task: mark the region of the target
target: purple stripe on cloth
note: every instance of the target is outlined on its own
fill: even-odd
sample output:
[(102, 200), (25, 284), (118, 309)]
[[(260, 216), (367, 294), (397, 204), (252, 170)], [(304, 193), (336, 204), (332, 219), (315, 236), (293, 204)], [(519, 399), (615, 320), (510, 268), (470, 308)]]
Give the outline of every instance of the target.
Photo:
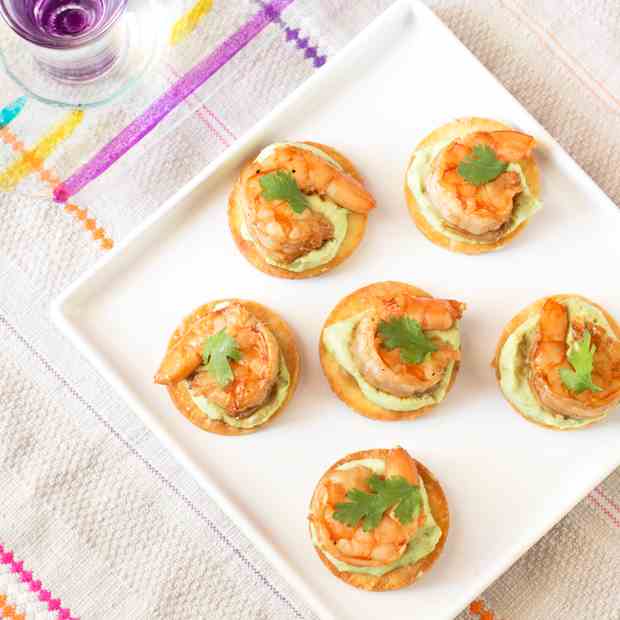
[[(325, 64), (327, 60), (327, 55), (319, 55), (318, 46), (309, 46), (309, 37), (300, 36), (300, 28), (292, 28), (279, 16), (273, 21), (275, 21), (285, 34), (287, 43), (293, 41), (299, 50), (304, 51), (305, 58), (312, 61), (315, 68), (319, 68)], [(256, 3), (265, 8), (266, 2), (263, 0), (255, 0)]]
[(296, 28), (294, 30), (282, 22), (281, 26), (286, 34), (286, 41), (294, 41), (297, 48), (303, 51), (305, 58), (310, 59), (316, 68), (319, 68), (324, 65), (327, 60), (327, 55), (319, 55), (317, 46), (309, 46), (309, 37), (300, 37), (300, 30)]
[(65, 202), (88, 184), (97, 178), (156, 127), (167, 115), (195, 91), (260, 33), (268, 25), (279, 17), (281, 12), (295, 0), (273, 0), (236, 32), (227, 39), (212, 53), (182, 77), (154, 102), (139, 116), (70, 177), (56, 187), (54, 191), (54, 199), (58, 202)]

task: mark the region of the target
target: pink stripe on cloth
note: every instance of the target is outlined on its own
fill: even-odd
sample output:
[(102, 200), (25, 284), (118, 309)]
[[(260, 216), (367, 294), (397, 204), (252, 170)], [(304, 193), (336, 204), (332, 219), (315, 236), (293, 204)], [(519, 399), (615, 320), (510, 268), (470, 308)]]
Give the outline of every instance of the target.
[(54, 598), (51, 592), (44, 588), (40, 580), (34, 580), (32, 571), (25, 570), (23, 561), (16, 561), (13, 552), (6, 550), (4, 546), (0, 543), (0, 564), (8, 565), (12, 573), (16, 574), (21, 582), (28, 585), (29, 590), (37, 594), (40, 601), (46, 603), (50, 612), (57, 612), (59, 620), (79, 620), (77, 616), (72, 616), (69, 609), (62, 607), (62, 602), (60, 598)]
[[(207, 117), (203, 112), (204, 106), (202, 105), (194, 112), (203, 122), (223, 145), (226, 147), (230, 146), (230, 142), (223, 136), (221, 134), (216, 127), (214, 127)], [(172, 65), (165, 63), (168, 69), (173, 76), (177, 79), (181, 77)], [(191, 97), (196, 100), (201, 104), (202, 103), (198, 95), (194, 93)]]
[[(605, 86), (602, 82), (592, 75), (590, 71), (567, 52), (553, 32), (547, 28), (536, 19), (527, 13), (524, 7), (516, 0), (500, 0), (502, 5), (508, 10), (519, 20), (523, 22), (538, 35), (541, 41), (555, 56), (589, 91), (600, 99), (616, 115), (620, 114), (620, 100), (611, 92)], [(549, 38), (553, 43), (551, 45)]]
[(137, 118), (76, 172), (57, 187), (54, 192), (54, 199), (58, 202), (64, 202), (102, 174), (150, 132), (174, 109), (201, 86), (260, 33), (265, 27), (278, 18), (281, 12), (295, 0), (273, 0), (243, 26), (227, 39), (211, 54), (198, 64), (175, 83), (160, 97), (155, 101)]
[(588, 497), (591, 502), (595, 505), (607, 516), (614, 526), (620, 528), (620, 521), (614, 516), (612, 512), (607, 509), (602, 503), (590, 494)]
[(238, 138), (235, 134), (224, 122), (216, 113), (209, 108), (203, 105), (203, 108), (211, 118), (212, 117), (216, 122), (218, 122), (225, 131), (235, 140)]
[(598, 486), (600, 487), (595, 488), (594, 490), (597, 494), (603, 498), (620, 514), (620, 505), (619, 505), (615, 502), (613, 498), (608, 495), (603, 491), (602, 487)]

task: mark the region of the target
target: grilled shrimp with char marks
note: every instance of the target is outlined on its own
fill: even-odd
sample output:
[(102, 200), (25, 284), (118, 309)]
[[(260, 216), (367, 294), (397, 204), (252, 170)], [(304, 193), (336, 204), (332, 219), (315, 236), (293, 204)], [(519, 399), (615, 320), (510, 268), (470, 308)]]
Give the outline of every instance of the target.
[(285, 200), (265, 200), (260, 183), (261, 176), (281, 170), (291, 173), (302, 192), (328, 198), (339, 206), (357, 213), (366, 214), (375, 206), (374, 199), (359, 181), (334, 166), (323, 158), (306, 149), (288, 145), (278, 147), (263, 161), (250, 163), (243, 170), (240, 179), (246, 224), (253, 238), (267, 254), (282, 262), (289, 263), (313, 250), (317, 249), (335, 236), (332, 222), (320, 212), (308, 208), (297, 214)]
[[(214, 310), (193, 324), (178, 342), (167, 352), (155, 377), (155, 383), (171, 385), (186, 379), (190, 380), (193, 393), (203, 396), (236, 417), (243, 417), (265, 402), (274, 387), (279, 371), (280, 350), (276, 339), (272, 332), (248, 310), (239, 303), (230, 303), (224, 307)], [(204, 344), (209, 337), (223, 330), (235, 340), (241, 355), (238, 361), (229, 361), (235, 378), (227, 385), (222, 387), (210, 373), (202, 369)]]
[[(585, 419), (598, 417), (620, 403), (620, 341), (610, 337), (603, 327), (581, 318), (574, 319), (571, 325), (567, 308), (561, 303), (553, 299), (548, 299), (542, 308), (536, 341), (530, 352), (530, 385), (541, 404), (556, 413), (572, 418)], [(583, 338), (585, 330), (589, 330), (592, 345), (595, 349), (593, 359), (592, 382), (603, 390), (599, 392), (588, 390), (578, 393), (573, 392), (564, 385), (560, 375), (560, 369), (572, 369), (567, 358), (568, 347), (567, 338), (571, 326), (575, 341), (579, 341)]]
[(474, 132), (453, 141), (436, 156), (432, 163), (430, 172), (425, 182), (427, 191), (432, 204), (451, 227), (482, 240), (495, 240), (501, 233), (502, 228), (509, 222), (514, 208), (514, 199), (523, 189), (519, 173), (512, 171), (506, 171), (490, 182), (477, 186), (466, 181), (458, 172), (458, 167), (465, 157), (469, 156), (476, 145), (485, 145), (493, 149), (498, 159), (507, 163), (517, 162), (530, 156), (535, 144), (534, 138), (518, 131), (504, 130), (487, 132)]
[(453, 327), (455, 323), (462, 315), (465, 305), (456, 301), (400, 294), (389, 298), (379, 300), (377, 308), (362, 318), (355, 329), (351, 347), (353, 357), (360, 372), (366, 381), (376, 388), (402, 398), (411, 397), (430, 390), (440, 382), (450, 362), (460, 359), (460, 353), (449, 344), (438, 338), (432, 339), (438, 350), (427, 355), (423, 363), (413, 364), (403, 362), (398, 347), (390, 350), (384, 346), (378, 331), (380, 322), (391, 318), (405, 316), (417, 321), (423, 330), (447, 330)]

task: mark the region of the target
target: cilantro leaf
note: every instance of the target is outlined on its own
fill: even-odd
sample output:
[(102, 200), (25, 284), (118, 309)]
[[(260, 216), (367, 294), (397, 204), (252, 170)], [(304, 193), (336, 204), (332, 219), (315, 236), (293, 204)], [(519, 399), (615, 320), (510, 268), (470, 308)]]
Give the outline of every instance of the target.
[(604, 390), (592, 382), (592, 373), (594, 361), (594, 354), (596, 350), (596, 346), (591, 344), (591, 335), (589, 331), (585, 330), (581, 341), (575, 341), (568, 353), (567, 358), (574, 370), (563, 368), (560, 369), (560, 377), (565, 386), (570, 390), (578, 394), (586, 390), (590, 390), (593, 392), (600, 392)]
[(262, 176), (259, 181), (262, 189), (262, 196), (267, 200), (286, 200), (294, 212), (300, 214), (309, 206), (307, 198), (300, 190), (294, 177), (290, 172), (280, 170), (278, 171), (269, 173)]
[(359, 522), (363, 520), (363, 527), (364, 531), (370, 531), (378, 526), (380, 522), (386, 507), (379, 496), (366, 493), (358, 489), (350, 489), (346, 496), (350, 501), (336, 504), (333, 515), (335, 519), (351, 527), (355, 527)]
[(203, 359), (209, 373), (213, 375), (219, 385), (224, 387), (230, 383), (234, 377), (232, 369), (228, 360), (231, 359), (237, 361), (241, 358), (241, 354), (238, 348), (237, 342), (223, 329), (207, 339), (203, 347)]
[(358, 489), (350, 489), (346, 496), (349, 501), (336, 504), (336, 509), (333, 515), (335, 519), (351, 527), (355, 527), (362, 521), (363, 530), (367, 532), (371, 531), (379, 525), (384, 514), (387, 510), (395, 506), (395, 516), (403, 524), (411, 523), (421, 510), (421, 496), (419, 486), (409, 484), (404, 477), (394, 476), (386, 480), (374, 474), (367, 480), (372, 493), (367, 493)]
[(427, 354), (437, 351), (437, 347), (424, 333), (419, 322), (408, 317), (403, 317), (399, 318), (394, 318), (389, 321), (381, 321), (378, 330), (383, 340), (383, 344), (387, 349), (391, 350), (399, 347), (401, 359), (406, 363), (415, 364), (419, 364), (423, 362)]
[(419, 487), (412, 487), (412, 491), (402, 498), (395, 510), (395, 517), (403, 524), (407, 524), (412, 522), (419, 515), (421, 508), (421, 497)]
[(476, 186), (480, 186), (492, 181), (507, 170), (508, 164), (499, 160), (496, 155), (495, 151), (487, 145), (478, 144), (473, 147), (472, 153), (466, 156), (458, 165), (458, 173), (464, 180)]
[(383, 496), (390, 507), (396, 504), (395, 515), (401, 523), (405, 524), (410, 523), (419, 512), (421, 500), (420, 490), (419, 486), (409, 484), (405, 478), (400, 476), (393, 476), (387, 479), (382, 479), (378, 477), (369, 481), (369, 485), (373, 491)]

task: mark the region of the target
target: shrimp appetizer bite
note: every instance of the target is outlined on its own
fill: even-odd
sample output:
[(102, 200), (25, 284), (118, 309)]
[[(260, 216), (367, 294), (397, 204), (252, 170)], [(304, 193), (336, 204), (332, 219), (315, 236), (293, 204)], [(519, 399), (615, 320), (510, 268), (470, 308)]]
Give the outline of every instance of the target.
[(222, 435), (239, 435), (254, 432), (270, 421), (282, 411), (293, 395), (299, 376), (299, 355), (293, 334), (287, 324), (273, 311), (255, 302), (236, 299), (214, 301), (200, 307), (185, 319), (171, 337), (166, 354), (155, 376), (155, 383), (165, 385), (176, 408), (190, 421), (204, 430)]
[(343, 299), (330, 314), (323, 328), (320, 344), (320, 358), (323, 369), (332, 389), (346, 404), (359, 413), (370, 418), (389, 421), (411, 419), (418, 417), (442, 401), (451, 387), (458, 371), (460, 358), (460, 343), (459, 322), (466, 304), (451, 300), (434, 299), (427, 293), (413, 286), (397, 282), (382, 282), (361, 288)]
[(539, 200), (539, 174), (532, 153), (536, 143), (533, 137), (508, 127), (496, 121), (479, 118), (464, 118), (440, 127), (425, 138), (416, 148), (408, 166), (405, 182), (405, 195), (410, 212), (418, 228), (433, 243), (453, 251), (471, 254), (488, 252), (502, 247), (522, 231), (533, 214), (541, 208)]
[(447, 501), (440, 484), (426, 467), (412, 458), (403, 448), (398, 447), (390, 450), (380, 449), (363, 451), (351, 454), (337, 462), (320, 479), (311, 501), (309, 520), (310, 533), (315, 550), (326, 567), (336, 576), (352, 586), (371, 591), (393, 590), (409, 585), (430, 569), (443, 550), (449, 527), (449, 511)]
[(557, 295), (542, 299), (527, 307), (509, 322), (501, 335), (492, 364), (504, 395), (514, 409), (529, 421), (556, 430), (575, 430), (603, 420), (610, 411), (620, 403), (620, 326), (602, 307), (583, 297), (576, 295)]
[(375, 207), (375, 202), (352, 163), (333, 148), (313, 142), (287, 142), (273, 144), (263, 149), (255, 159), (244, 166), (230, 196), (229, 203), (229, 225), (238, 248), (253, 265), (265, 273), (282, 278), (297, 279), (316, 276), (330, 270), (351, 255), (363, 237), (369, 211)]

